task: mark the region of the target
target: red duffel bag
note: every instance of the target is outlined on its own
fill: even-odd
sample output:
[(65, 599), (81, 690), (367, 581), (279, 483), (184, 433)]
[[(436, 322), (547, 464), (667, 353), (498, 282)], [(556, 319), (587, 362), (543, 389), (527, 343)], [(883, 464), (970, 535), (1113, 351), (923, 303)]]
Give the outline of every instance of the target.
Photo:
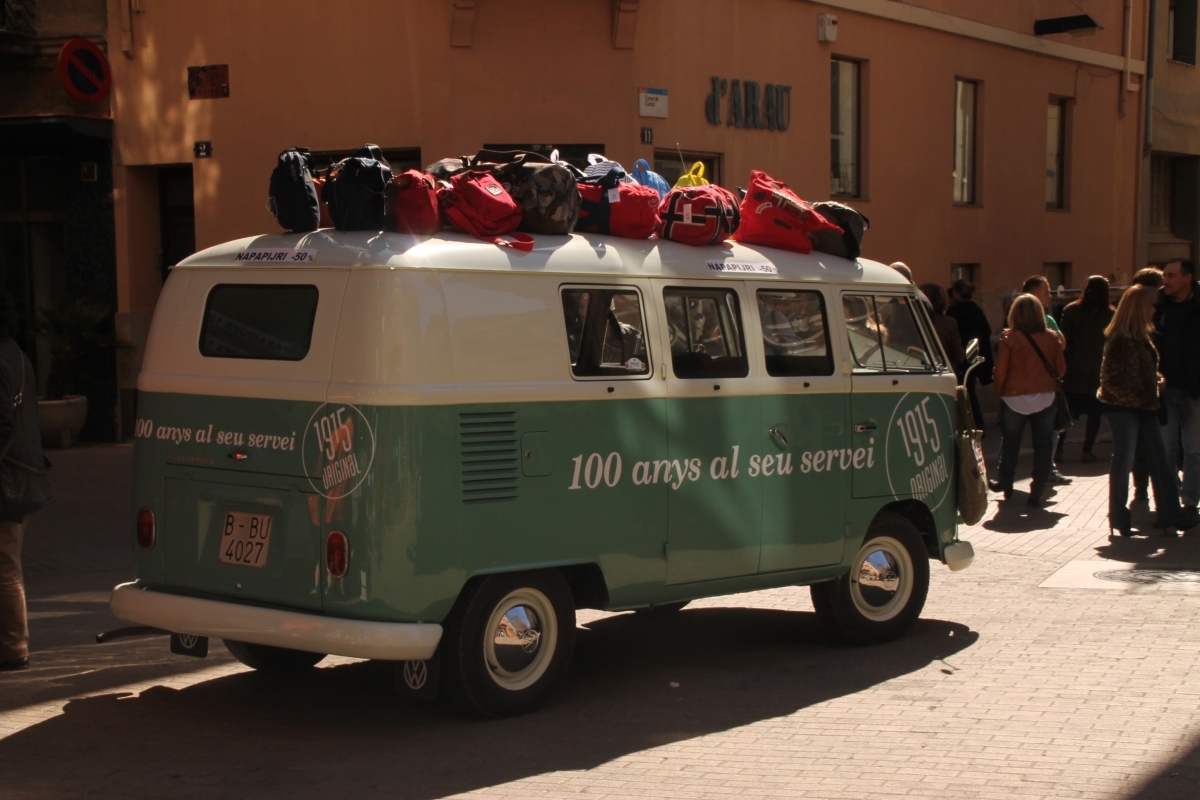
[(739, 212), (737, 200), (732, 193), (719, 186), (711, 185), (681, 187), (673, 189), (663, 198), (658, 210), (661, 221), (661, 236), (686, 244), (696, 246), (708, 245), (723, 241), (739, 228)]
[(432, 176), (418, 170), (409, 170), (401, 174), (395, 175), (387, 190), (387, 217), (394, 221), (395, 232), (419, 235), (432, 235), (444, 226), (437, 191), (437, 186)]
[(753, 170), (750, 175), (750, 183), (746, 194), (741, 203), (741, 225), (733, 238), (740, 243), (768, 246), (803, 253), (810, 253), (813, 246), (808, 234), (823, 230), (831, 230), (841, 234), (843, 230), (827, 220), (808, 203), (800, 198), (783, 183), (775, 180), (762, 171)]
[(575, 227), (575, 231), (606, 234), (635, 239), (648, 239), (657, 230), (659, 223), (658, 209), (660, 196), (653, 188), (635, 183), (618, 182), (615, 178), (609, 181), (607, 176), (594, 182), (579, 181), (578, 186), (582, 201), (579, 219)]
[[(455, 175), (448, 182), (442, 182), (438, 194), (442, 210), (446, 218), (456, 229), (491, 243), (527, 252), (533, 249), (534, 240), (527, 234), (514, 232), (523, 220), (523, 209), (490, 173), (480, 170), (466, 170)], [(508, 235), (513, 241), (503, 240), (502, 235)]]

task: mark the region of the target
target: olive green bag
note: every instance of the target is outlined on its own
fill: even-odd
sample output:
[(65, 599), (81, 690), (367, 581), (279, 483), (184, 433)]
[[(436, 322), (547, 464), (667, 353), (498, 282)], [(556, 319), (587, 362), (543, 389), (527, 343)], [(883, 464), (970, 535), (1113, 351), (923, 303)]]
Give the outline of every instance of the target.
[(974, 428), (974, 422), (968, 395), (964, 385), (957, 388), (957, 425), (955, 438), (957, 459), (957, 509), (965, 524), (972, 525), (980, 521), (985, 514), (988, 506), (988, 491), (986, 467), (981, 444), (983, 432)]

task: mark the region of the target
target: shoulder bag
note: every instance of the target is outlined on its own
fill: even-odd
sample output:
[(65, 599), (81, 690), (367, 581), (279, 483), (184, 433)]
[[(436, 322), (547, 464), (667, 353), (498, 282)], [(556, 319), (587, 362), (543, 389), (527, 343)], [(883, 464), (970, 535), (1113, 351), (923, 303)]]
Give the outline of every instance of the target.
[(1030, 334), (1022, 332), (1033, 348), (1047, 371), (1053, 378), (1057, 388), (1055, 400), (1056, 408), (1054, 427), (1055, 432), (1063, 433), (1069, 429), (1074, 421), (1063, 388), (1063, 379), (1056, 372), (1036, 342)]

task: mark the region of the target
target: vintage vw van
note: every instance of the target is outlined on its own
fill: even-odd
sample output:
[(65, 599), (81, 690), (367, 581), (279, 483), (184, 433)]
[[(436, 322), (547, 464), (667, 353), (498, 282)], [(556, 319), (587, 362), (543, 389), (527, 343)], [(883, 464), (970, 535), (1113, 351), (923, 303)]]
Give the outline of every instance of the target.
[(208, 637), (220, 637), (239, 660), (260, 670), (305, 670), (327, 654), (396, 661), (409, 689), (437, 684), (459, 704), (490, 716), (520, 712), (545, 699), (566, 670), (573, 650), (575, 608), (676, 610), (694, 598), (785, 585), (810, 585), (816, 610), (829, 631), (854, 643), (880, 642), (904, 634), (923, 608), (932, 558), (961, 570), (974, 556), (956, 532), (954, 441), (955, 380), (914, 288), (881, 264), (728, 244), (704, 248), (590, 235), (538, 238), (533, 253), (523, 254), (448, 232), (425, 240), (392, 234), (321, 232), (242, 239), (197, 253), (174, 269), (159, 298), (141, 373), (135, 457), (136, 581), (115, 588), (111, 608), (122, 619), (175, 632), (173, 648), (206, 652)]

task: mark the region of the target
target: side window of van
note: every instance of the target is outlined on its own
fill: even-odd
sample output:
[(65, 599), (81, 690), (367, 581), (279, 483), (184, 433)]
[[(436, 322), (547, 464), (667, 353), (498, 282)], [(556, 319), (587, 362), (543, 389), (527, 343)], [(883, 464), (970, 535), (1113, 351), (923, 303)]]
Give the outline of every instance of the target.
[(616, 377), (647, 376), (650, 370), (645, 333), (645, 326), (638, 292), (630, 288), (581, 288), (563, 288), (562, 298), (572, 373), (576, 377)]
[(850, 345), (855, 361), (855, 372), (929, 372), (937, 370), (917, 320), (913, 306), (918, 301), (911, 297), (894, 295), (849, 295), (843, 295), (843, 305)]
[(218, 284), (209, 292), (200, 337), (199, 348), (202, 355), (208, 357), (298, 361), (304, 359), (310, 347), (319, 294), (315, 285), (239, 284)]
[(770, 376), (813, 376), (833, 374), (833, 363), (828, 341), (823, 299), (818, 291), (761, 290), (756, 293), (764, 343), (765, 365)]
[(745, 377), (749, 371), (741, 328), (741, 320), (736, 293), (729, 289), (667, 288), (664, 292), (673, 369), (677, 378), (688, 379)]

